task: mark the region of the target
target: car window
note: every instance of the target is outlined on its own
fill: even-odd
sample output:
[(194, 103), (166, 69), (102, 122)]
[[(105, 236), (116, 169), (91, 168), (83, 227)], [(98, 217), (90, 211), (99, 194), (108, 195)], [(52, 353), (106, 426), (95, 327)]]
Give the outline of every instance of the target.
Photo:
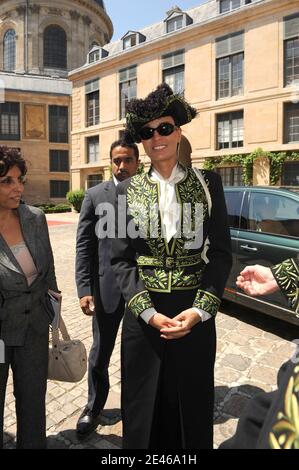
[(250, 199), (249, 206), (249, 213), (248, 228), (251, 230), (267, 233), (289, 236), (299, 237), (299, 203), (292, 199), (285, 196), (262, 193), (255, 193), (253, 192)]
[(243, 196), (243, 191), (229, 191), (225, 190), (225, 198), (227, 207), (228, 215), (228, 222), (230, 227), (233, 228), (239, 228), (240, 215), (241, 207)]

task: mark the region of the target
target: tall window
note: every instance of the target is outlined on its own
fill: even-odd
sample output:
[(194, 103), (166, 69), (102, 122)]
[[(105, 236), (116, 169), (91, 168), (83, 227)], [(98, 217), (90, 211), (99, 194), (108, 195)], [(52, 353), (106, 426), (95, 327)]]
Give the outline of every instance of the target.
[(88, 137), (87, 140), (87, 163), (98, 163), (99, 161), (99, 136), (94, 136), (92, 137)]
[(285, 18), (284, 23), (284, 57), (285, 65), (284, 63), (285, 73), (285, 86), (292, 84), (294, 81), (299, 80), (299, 14), (289, 17)]
[(85, 84), (86, 101), (87, 117), (87, 127), (99, 124), (100, 119), (99, 116), (99, 79), (96, 79)]
[(284, 138), (285, 143), (288, 143), (299, 142), (299, 103), (286, 103), (285, 106), (285, 111), (284, 115), (285, 123), (285, 140)]
[(68, 143), (68, 107), (64, 106), (60, 106), (50, 105), (49, 108), (49, 141), (57, 143)]
[(44, 67), (47, 67), (57, 69), (67, 69), (67, 39), (65, 31), (59, 26), (55, 25), (51, 25), (46, 28), (44, 32)]
[(4, 70), (7, 71), (13, 71), (15, 70), (16, 62), (16, 34), (14, 30), (10, 29), (5, 33), (3, 41), (3, 50), (4, 66)]
[(49, 164), (50, 162), (49, 168), (50, 166), (50, 172), (69, 172), (69, 152), (65, 150), (50, 150), (50, 155), (49, 153), (50, 160)]
[(299, 186), (299, 162), (288, 162), (284, 164), (282, 171), (282, 184), (285, 186)]
[(120, 119), (124, 119), (126, 112), (126, 104), (131, 100), (137, 97), (137, 66), (132, 66), (132, 67), (124, 69), (119, 72), (120, 100)]
[(223, 37), (216, 39), (217, 74), (217, 99), (222, 98), (239, 95), (243, 94), (244, 57), (244, 35), (243, 31)]
[(217, 147), (220, 151), (220, 149), (232, 148), (243, 147), (244, 142), (244, 130), (243, 115), (243, 111), (221, 114), (217, 115), (217, 126), (218, 134), (217, 143)]
[(6, 102), (4, 103), (0, 103), (0, 140), (11, 140), (16, 141), (20, 140), (20, 107), (19, 103), (11, 102)]
[(283, 167), (282, 176), (282, 184), (288, 186), (299, 186), (299, 162), (297, 161), (293, 162), (286, 162)]
[(223, 184), (223, 186), (240, 186), (244, 184), (243, 181), (243, 171), (242, 167), (224, 167), (222, 168), (217, 168), (217, 173), (221, 176)]
[(184, 49), (179, 51), (165, 55), (162, 58), (163, 78), (163, 82), (167, 83), (173, 90), (175, 94), (184, 94), (184, 85), (185, 87), (184, 80), (185, 69), (184, 60)]
[(182, 15), (175, 17), (168, 20), (167, 23), (167, 33), (170, 33), (178, 30), (182, 28), (183, 26), (183, 15)]
[(66, 198), (66, 195), (69, 191), (69, 181), (54, 180), (50, 180), (50, 198)]

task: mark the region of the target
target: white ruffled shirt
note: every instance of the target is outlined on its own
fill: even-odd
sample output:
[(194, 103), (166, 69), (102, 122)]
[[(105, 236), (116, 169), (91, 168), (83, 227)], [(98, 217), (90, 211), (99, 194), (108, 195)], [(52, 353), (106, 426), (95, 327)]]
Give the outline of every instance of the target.
[[(160, 183), (160, 204), (159, 209), (160, 209), (162, 228), (168, 244), (177, 232), (180, 219), (180, 206), (177, 199), (175, 185), (185, 177), (185, 171), (177, 162), (169, 178), (163, 178), (157, 170), (153, 168), (150, 175), (151, 179)], [(150, 320), (157, 312), (154, 308), (149, 308), (142, 312), (140, 316), (148, 324)], [(209, 320), (212, 316), (208, 313), (195, 307), (190, 307), (200, 315), (202, 322)]]

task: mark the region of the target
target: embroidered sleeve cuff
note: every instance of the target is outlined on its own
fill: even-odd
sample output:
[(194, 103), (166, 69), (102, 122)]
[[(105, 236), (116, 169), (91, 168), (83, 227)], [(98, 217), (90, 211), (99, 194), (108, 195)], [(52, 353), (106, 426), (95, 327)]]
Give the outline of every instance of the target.
[(146, 290), (141, 292), (137, 294), (129, 301), (128, 306), (128, 307), (137, 319), (145, 310), (155, 307), (153, 305), (148, 291)]
[(296, 314), (298, 310), (299, 298), (299, 269), (297, 264), (293, 259), (289, 259), (271, 268), (273, 274), (281, 291), (285, 294), (289, 301), (290, 307), (296, 311)]
[(208, 314), (215, 317), (218, 311), (221, 301), (219, 298), (208, 292), (199, 289), (193, 304), (193, 307), (198, 308), (198, 309), (203, 311)]

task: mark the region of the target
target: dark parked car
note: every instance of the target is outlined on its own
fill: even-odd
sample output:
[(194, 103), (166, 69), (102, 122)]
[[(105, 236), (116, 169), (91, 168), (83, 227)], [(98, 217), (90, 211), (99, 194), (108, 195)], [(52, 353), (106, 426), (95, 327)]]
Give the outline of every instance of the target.
[(246, 266), (257, 264), (268, 266), (277, 264), (288, 258), (299, 256), (299, 193), (285, 189), (264, 187), (225, 187), (225, 196), (228, 210), (233, 252), (233, 267), (225, 290), (224, 299), (232, 301), (290, 322), (299, 325), (299, 318), (291, 311), (285, 298), (280, 292), (273, 295), (254, 298), (247, 295), (236, 286), (235, 282), (238, 275)]

